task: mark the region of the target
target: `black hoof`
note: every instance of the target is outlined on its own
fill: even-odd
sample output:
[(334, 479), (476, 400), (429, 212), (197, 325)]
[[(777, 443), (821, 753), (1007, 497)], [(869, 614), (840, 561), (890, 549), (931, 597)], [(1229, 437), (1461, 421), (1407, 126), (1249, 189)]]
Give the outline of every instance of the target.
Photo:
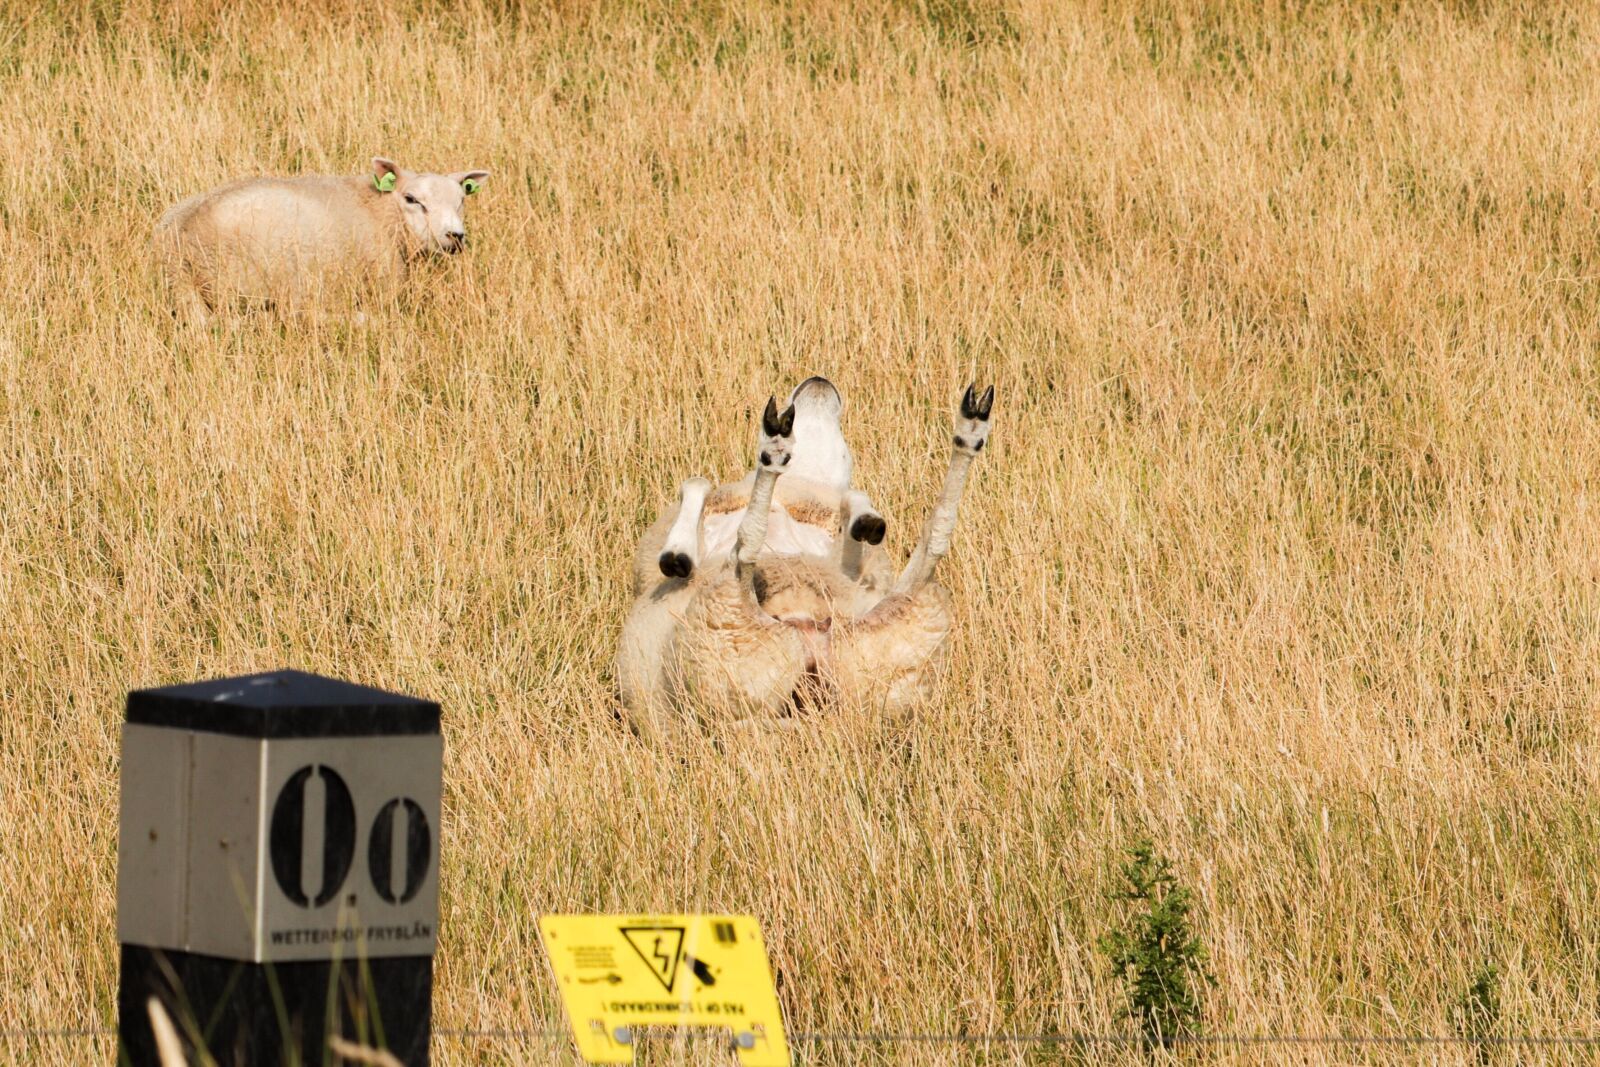
[(776, 407), (775, 400), (770, 396), (762, 417), (762, 426), (763, 434), (768, 437), (787, 437), (792, 434), (795, 415), (794, 405), (791, 403), (780, 413)]
[(850, 535), (853, 540), (876, 545), (883, 541), (886, 531), (886, 521), (879, 515), (863, 515), (853, 521), (850, 531)]
[(687, 578), (692, 574), (693, 564), (690, 558), (683, 552), (664, 552), (659, 556), (658, 563), (661, 571), (667, 578)]
[(977, 394), (974, 383), (969, 385), (963, 396), (960, 406), (960, 410), (963, 417), (970, 420), (988, 421), (991, 412), (994, 395), (994, 385), (989, 386), (981, 395)]

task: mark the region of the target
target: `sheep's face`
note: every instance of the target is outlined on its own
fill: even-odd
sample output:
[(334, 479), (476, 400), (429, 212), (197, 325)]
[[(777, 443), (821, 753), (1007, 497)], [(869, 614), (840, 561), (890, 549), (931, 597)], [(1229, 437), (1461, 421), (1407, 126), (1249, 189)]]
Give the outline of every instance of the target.
[(396, 198), (400, 216), (416, 246), (427, 252), (457, 253), (465, 247), (466, 235), (463, 213), (465, 198), (481, 184), (489, 173), (481, 170), (464, 171), (448, 175), (405, 171), (388, 159), (374, 159), (374, 183), (379, 189)]
[(842, 398), (837, 388), (825, 378), (811, 377), (795, 388), (789, 400), (795, 413), (795, 457), (788, 473), (830, 485), (842, 492), (849, 488), (853, 465), (852, 455), (840, 429)]

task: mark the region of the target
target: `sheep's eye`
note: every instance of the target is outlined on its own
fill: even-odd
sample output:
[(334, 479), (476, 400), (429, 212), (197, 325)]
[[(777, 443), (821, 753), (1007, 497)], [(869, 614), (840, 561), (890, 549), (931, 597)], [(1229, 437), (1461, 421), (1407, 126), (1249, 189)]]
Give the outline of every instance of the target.
[(404, 195), (404, 201), (409, 204), (416, 205), (420, 202), (410, 193)]

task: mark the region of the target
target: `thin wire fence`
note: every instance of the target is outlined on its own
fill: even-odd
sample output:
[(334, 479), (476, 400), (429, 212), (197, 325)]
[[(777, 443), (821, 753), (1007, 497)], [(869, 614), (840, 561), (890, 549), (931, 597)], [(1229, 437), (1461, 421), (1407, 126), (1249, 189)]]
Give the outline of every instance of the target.
[[(1600, 1034), (1533, 1034), (1480, 1036), (1417, 1034), (1409, 1035), (1351, 1034), (1196, 1034), (1166, 1038), (1167, 1044), (1201, 1046), (1473, 1046), (1489, 1048), (1508, 1047), (1600, 1047)], [(789, 1044), (894, 1044), (984, 1046), (989, 1045), (1024, 1045), (1137, 1047), (1154, 1043), (1143, 1035), (1052, 1031), (974, 1034), (873, 1031), (796, 1031), (785, 1033)], [(443, 1027), (432, 1030), (436, 1040), (567, 1040), (571, 1031), (558, 1028), (493, 1028)], [(107, 1026), (0, 1030), (0, 1041), (74, 1039), (116, 1036), (116, 1028)]]
[[(1212, 1046), (1279, 1045), (1307, 1045), (1350, 1046), (1356, 1045), (1473, 1046), (1557, 1045), (1600, 1046), (1600, 1035), (1517, 1035), (1501, 1037), (1472, 1037), (1448, 1035), (1357, 1035), (1201, 1034), (1176, 1036), (1166, 1039), (1167, 1044)], [(1011, 1044), (1141, 1046), (1157, 1043), (1145, 1036), (1077, 1033), (997, 1034), (839, 1033), (799, 1032), (785, 1035), (791, 1043), (920, 1044), (974, 1045)]]

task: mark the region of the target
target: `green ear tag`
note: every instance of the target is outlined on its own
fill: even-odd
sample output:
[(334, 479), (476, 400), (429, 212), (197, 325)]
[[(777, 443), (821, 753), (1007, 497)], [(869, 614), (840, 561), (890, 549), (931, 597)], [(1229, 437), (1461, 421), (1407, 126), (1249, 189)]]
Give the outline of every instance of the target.
[(462, 183), (466, 195), (472, 195), (480, 188), (478, 180), (467, 178)]
[(373, 176), (373, 186), (380, 192), (388, 193), (394, 190), (396, 179), (395, 173), (391, 171), (384, 174), (380, 177), (376, 175)]

